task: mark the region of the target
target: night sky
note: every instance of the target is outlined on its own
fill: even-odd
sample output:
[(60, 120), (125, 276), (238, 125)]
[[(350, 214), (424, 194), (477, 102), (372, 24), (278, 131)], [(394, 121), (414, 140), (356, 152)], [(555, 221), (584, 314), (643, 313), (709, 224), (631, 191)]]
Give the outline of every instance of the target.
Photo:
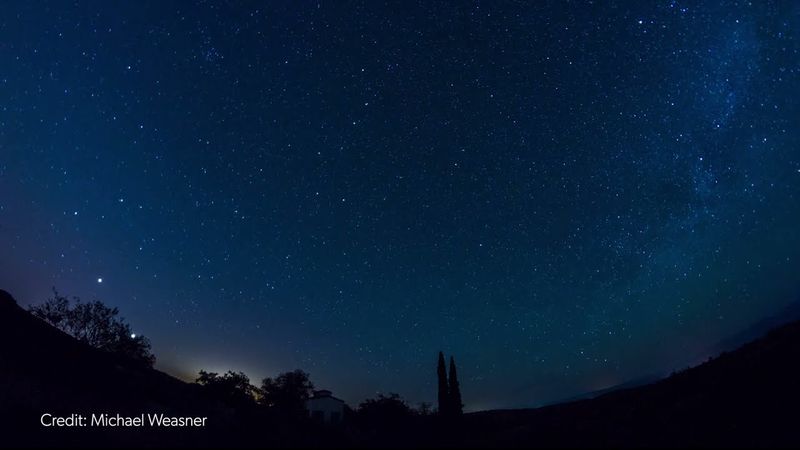
[(353, 405), (378, 392), (398, 392), (410, 402), (435, 401), (436, 352), (455, 355), (467, 409), (536, 405), (696, 363), (718, 342), (781, 310), (800, 296), (800, 5), (796, 2), (468, 2), (325, 3), (47, 2), (4, 3), (0, 17), (0, 284), (26, 305), (44, 300), (51, 289), (118, 306), (137, 332), (150, 338), (161, 369), (190, 380), (198, 370), (243, 370), (255, 381), (297, 367)]

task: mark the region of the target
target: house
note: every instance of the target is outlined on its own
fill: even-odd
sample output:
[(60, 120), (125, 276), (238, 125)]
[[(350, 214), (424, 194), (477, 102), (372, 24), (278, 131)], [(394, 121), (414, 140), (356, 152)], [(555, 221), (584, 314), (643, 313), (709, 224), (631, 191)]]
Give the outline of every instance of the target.
[(338, 424), (342, 421), (345, 405), (344, 401), (333, 396), (330, 390), (319, 390), (314, 392), (313, 396), (306, 401), (306, 408), (309, 412), (309, 416), (314, 420), (327, 424)]

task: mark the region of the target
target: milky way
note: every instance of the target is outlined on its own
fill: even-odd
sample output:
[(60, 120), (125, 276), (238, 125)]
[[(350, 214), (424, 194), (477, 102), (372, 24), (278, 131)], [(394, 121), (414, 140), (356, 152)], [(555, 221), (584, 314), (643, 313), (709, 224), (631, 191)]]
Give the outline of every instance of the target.
[(187, 378), (198, 370), (244, 370), (255, 380), (297, 367), (309, 371), (314, 382), (354, 404), (378, 392), (397, 392), (413, 403), (435, 400), (435, 361), (439, 349), (457, 357), (465, 402), (470, 409), (536, 405), (645, 376), (660, 375), (701, 360), (720, 341), (797, 300), (800, 289), (800, 211), (799, 6), (793, 2), (596, 2), (307, 3), (218, 5), (159, 2), (55, 4), (20, 1), (4, 6), (0, 29), (0, 282), (25, 305), (43, 300), (51, 288), (118, 306), (137, 332), (150, 337), (161, 368)]

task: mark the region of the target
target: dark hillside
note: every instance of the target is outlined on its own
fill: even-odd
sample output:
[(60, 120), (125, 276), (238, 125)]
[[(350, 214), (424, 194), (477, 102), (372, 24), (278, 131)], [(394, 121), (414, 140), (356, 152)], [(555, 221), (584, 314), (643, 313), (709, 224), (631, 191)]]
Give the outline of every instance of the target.
[[(796, 430), (800, 392), (800, 322), (791, 322), (740, 348), (649, 385), (611, 392), (591, 399), (526, 410), (501, 410), (473, 413), (446, 424), (432, 416), (404, 422), (389, 421), (368, 434), (352, 425), (332, 433), (309, 425), (292, 425), (253, 409), (237, 409), (210, 398), (200, 386), (184, 382), (130, 360), (90, 348), (19, 308), (9, 294), (0, 290), (0, 421), (3, 425), (4, 444), (31, 446), (289, 446), (312, 447), (339, 445), (393, 447), (465, 446), (470, 447), (611, 447), (666, 446), (755, 447), (800, 445), (800, 434)], [(173, 416), (208, 416), (209, 427), (194, 429), (133, 428), (57, 429), (40, 427), (39, 416), (45, 412), (57, 415), (104, 413), (137, 415), (143, 412), (164, 413)]]
[[(94, 349), (40, 320), (18, 306), (8, 292), (0, 291), (0, 421), (3, 425), (3, 443), (27, 446), (193, 446), (240, 445), (281, 445), (305, 442), (284, 426), (278, 426), (252, 411), (238, 411), (209, 397), (200, 386), (184, 382), (166, 374), (121, 357)], [(171, 416), (208, 416), (208, 426), (204, 428), (112, 428), (62, 429), (41, 427), (39, 419), (43, 413), (64, 416), (72, 414), (108, 413), (133, 416), (145, 413), (161, 413)]]
[(797, 406), (800, 402), (800, 322), (793, 322), (772, 331), (765, 336), (732, 352), (726, 353), (699, 366), (685, 370), (655, 384), (610, 393), (597, 398), (535, 409), (479, 412), (468, 416), (470, 434), (464, 441), (481, 444), (511, 446), (735, 446), (783, 446), (800, 444), (800, 435), (796, 428), (798, 417)]

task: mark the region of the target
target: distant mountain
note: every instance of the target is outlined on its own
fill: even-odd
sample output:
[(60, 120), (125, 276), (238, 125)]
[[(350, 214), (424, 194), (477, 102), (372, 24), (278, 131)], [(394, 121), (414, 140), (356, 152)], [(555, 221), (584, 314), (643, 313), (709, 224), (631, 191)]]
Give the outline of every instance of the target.
[[(780, 326), (800, 319), (800, 301), (795, 301), (782, 309), (776, 314), (760, 320), (743, 330), (718, 342), (709, 349), (704, 351), (701, 355), (717, 355), (734, 350), (746, 344), (764, 336), (770, 331)], [(653, 374), (640, 377), (606, 388), (579, 394), (552, 402), (547, 403), (546, 406), (595, 398), (611, 392), (652, 384), (664, 378), (664, 376)], [(707, 358), (698, 356), (695, 361), (701, 361)]]
[(755, 340), (763, 336), (773, 329), (793, 321), (800, 320), (800, 299), (781, 309), (778, 313), (758, 321), (744, 330), (737, 333), (721, 341), (711, 349), (711, 354), (718, 354), (736, 349), (747, 343)]
[(613, 392), (637, 387), (655, 383), (663, 378), (662, 376), (654, 375), (640, 377), (602, 389), (583, 393), (548, 403), (544, 406), (549, 406), (559, 404), (591, 399)]
[(460, 444), (469, 446), (536, 447), (654, 447), (760, 447), (800, 445), (800, 435), (797, 431), (797, 406), (800, 402), (800, 322), (795, 321), (773, 330), (764, 336), (738, 349), (649, 385), (616, 391), (591, 399), (533, 409), (484, 411), (468, 415), (465, 429), (470, 431), (461, 437)]
[[(203, 388), (112, 354), (93, 349), (21, 309), (9, 294), (0, 290), (0, 447), (14, 446), (39, 447), (89, 446), (94, 447), (269, 447), (526, 447), (800, 447), (800, 433), (796, 432), (800, 394), (800, 321), (788, 323), (737, 349), (651, 384), (639, 386), (644, 380), (589, 394), (595, 397), (533, 409), (483, 411), (466, 415), (459, 421), (443, 421), (432, 415), (401, 423), (388, 422), (377, 431), (366, 432), (351, 421), (352, 426), (332, 431), (304, 424), (292, 427), (283, 419), (252, 410), (239, 410), (208, 396)], [(58, 415), (102, 413), (126, 415), (161, 413), (172, 416), (208, 417), (208, 428), (150, 429), (120, 428), (91, 430), (44, 428), (38, 421), (43, 412)]]

